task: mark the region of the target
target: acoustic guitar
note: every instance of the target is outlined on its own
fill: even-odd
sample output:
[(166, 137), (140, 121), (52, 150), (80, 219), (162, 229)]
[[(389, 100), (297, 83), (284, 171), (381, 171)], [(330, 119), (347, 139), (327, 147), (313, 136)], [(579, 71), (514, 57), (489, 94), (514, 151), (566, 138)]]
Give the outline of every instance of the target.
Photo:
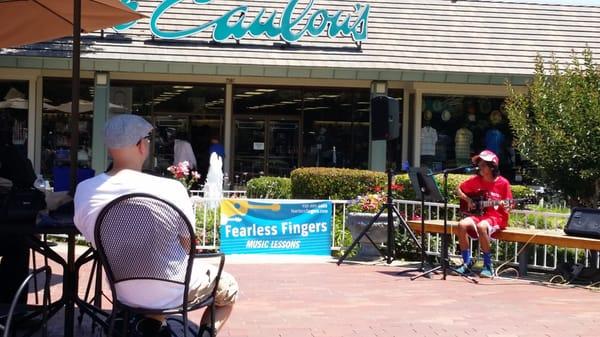
[(499, 200), (490, 200), (487, 191), (480, 191), (473, 193), (467, 193), (467, 196), (472, 199), (475, 205), (474, 209), (469, 210), (467, 202), (461, 199), (459, 209), (462, 214), (467, 216), (472, 215), (481, 215), (490, 207), (494, 207), (496, 210), (500, 207), (509, 208), (513, 208), (521, 204), (528, 203), (532, 202), (532, 198), (505, 199)]

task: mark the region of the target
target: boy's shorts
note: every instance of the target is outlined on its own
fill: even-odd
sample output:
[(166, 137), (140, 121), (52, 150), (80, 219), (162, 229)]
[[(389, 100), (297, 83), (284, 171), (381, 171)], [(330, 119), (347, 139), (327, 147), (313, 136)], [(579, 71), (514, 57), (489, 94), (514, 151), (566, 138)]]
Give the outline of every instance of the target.
[[(491, 239), (495, 239), (495, 235), (503, 229), (501, 226), (501, 221), (498, 217), (482, 215), (483, 216), (471, 216), (467, 218), (472, 219), (475, 224), (477, 224), (483, 221), (487, 221), (489, 225), (488, 226), (488, 233)], [(468, 236), (474, 239), (478, 239), (479, 237), (476, 226), (472, 226), (467, 229)]]

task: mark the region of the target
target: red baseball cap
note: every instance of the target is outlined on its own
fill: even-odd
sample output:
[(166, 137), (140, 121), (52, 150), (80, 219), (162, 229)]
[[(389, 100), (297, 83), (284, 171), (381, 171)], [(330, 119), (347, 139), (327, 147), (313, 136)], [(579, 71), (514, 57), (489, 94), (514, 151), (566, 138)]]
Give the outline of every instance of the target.
[(487, 162), (491, 162), (495, 164), (497, 167), (499, 164), (499, 159), (497, 155), (493, 152), (489, 150), (484, 150), (479, 154), (477, 155), (472, 158), (472, 162), (476, 164), (480, 161), (478, 160), (483, 160)]

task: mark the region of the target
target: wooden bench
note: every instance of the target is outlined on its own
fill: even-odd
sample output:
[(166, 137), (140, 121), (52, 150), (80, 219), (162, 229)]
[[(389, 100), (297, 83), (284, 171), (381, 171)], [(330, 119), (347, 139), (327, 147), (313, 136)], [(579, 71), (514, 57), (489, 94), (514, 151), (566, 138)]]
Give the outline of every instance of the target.
[[(550, 245), (568, 248), (588, 249), (594, 251), (600, 251), (600, 239), (586, 238), (566, 235), (563, 230), (547, 230), (535, 229), (513, 228), (509, 227), (496, 235), (497, 240), (524, 243), (528, 245), (536, 244), (545, 245)], [(425, 220), (425, 232), (443, 234), (444, 231), (443, 220)], [(528, 248), (524, 248), (519, 256), (519, 270), (522, 276), (527, 274)], [(410, 227), (416, 232), (421, 232), (421, 220), (407, 221)], [(448, 221), (448, 233), (452, 234), (457, 232), (458, 221)]]

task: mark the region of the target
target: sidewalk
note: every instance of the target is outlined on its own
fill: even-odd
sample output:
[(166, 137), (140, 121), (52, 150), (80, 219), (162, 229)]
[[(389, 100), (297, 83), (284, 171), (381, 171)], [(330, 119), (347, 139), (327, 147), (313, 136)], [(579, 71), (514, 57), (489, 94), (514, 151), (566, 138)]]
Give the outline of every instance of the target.
[[(503, 279), (483, 280), (477, 286), (458, 277), (450, 276), (444, 281), (438, 276), (410, 281), (411, 272), (400, 276), (396, 273), (408, 268), (394, 265), (346, 262), (338, 267), (333, 259), (316, 259), (305, 261), (296, 257), (287, 262), (279, 256), (271, 261), (263, 257), (228, 257), (226, 269), (237, 277), (241, 290), (240, 297), (229, 322), (219, 336), (245, 337), (344, 336), (480, 336), (500, 337), (519, 336), (597, 336), (600, 323), (600, 294), (582, 288), (558, 289), (529, 281)], [(62, 317), (54, 317), (51, 326), (51, 336), (62, 336)], [(75, 333), (80, 336), (92, 336), (88, 320)], [(201, 312), (191, 315), (192, 322), (198, 322)], [(59, 285), (54, 285), (53, 299), (60, 293)], [(80, 281), (80, 293), (84, 291), (85, 283)]]

